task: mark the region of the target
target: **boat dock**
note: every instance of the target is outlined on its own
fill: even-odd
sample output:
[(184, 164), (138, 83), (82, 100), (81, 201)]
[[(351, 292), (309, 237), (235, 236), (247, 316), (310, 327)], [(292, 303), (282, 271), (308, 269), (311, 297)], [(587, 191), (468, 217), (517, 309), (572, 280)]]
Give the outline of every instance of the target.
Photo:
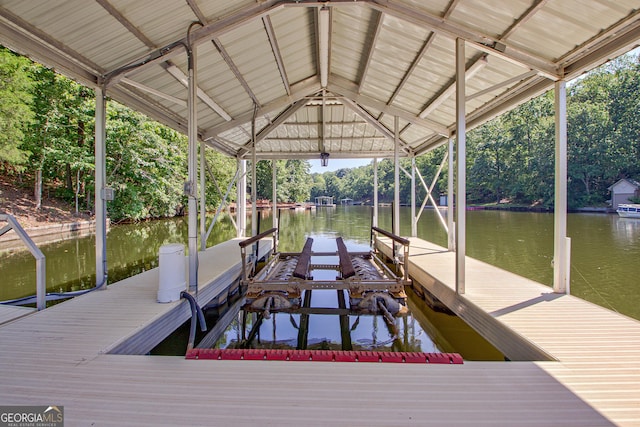
[[(256, 425), (393, 425), (624, 426), (640, 425), (640, 323), (574, 297), (552, 295), (549, 288), (469, 258), (467, 294), (452, 298), (451, 274), (454, 255), (420, 239), (411, 239), (410, 273), (514, 360), (518, 354), (508, 342), (516, 334), (545, 356), (526, 361), (498, 362), (466, 362), (460, 365), (260, 361), (196, 361), (167, 356), (142, 356), (164, 335), (191, 316), (186, 301), (164, 304), (156, 303), (157, 268), (111, 285), (107, 291), (97, 291), (0, 325), (0, 399), (4, 405), (63, 405), (66, 425)], [(213, 298), (234, 275), (240, 275), (237, 239), (209, 248), (200, 258), (200, 278), (202, 286), (199, 297)]]

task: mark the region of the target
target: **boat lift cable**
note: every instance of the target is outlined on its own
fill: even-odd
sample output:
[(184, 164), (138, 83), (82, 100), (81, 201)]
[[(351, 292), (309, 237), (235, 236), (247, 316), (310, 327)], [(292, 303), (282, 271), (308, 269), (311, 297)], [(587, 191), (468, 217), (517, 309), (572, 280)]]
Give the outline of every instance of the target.
[(575, 265), (575, 263), (572, 263), (572, 267), (582, 278), (598, 297), (613, 311), (618, 312), (610, 302), (591, 284)]
[(207, 329), (206, 322), (202, 310), (193, 296), (186, 291), (182, 291), (179, 297), (187, 299), (190, 305), (192, 314), (189, 338), (187, 349), (187, 351), (193, 350), (195, 340), (196, 326), (199, 319), (201, 331), (205, 332)]

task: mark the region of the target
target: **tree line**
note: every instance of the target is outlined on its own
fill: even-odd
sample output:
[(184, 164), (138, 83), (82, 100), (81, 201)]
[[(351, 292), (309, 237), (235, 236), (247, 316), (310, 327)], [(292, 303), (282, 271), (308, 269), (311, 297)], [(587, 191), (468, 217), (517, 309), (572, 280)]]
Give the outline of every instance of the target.
[[(37, 202), (43, 194), (68, 200), (76, 211), (92, 211), (94, 192), (94, 118), (95, 100), (93, 91), (42, 66), (0, 47), (0, 173), (20, 185), (32, 187)], [(608, 197), (607, 188), (619, 178), (640, 178), (640, 64), (637, 58), (627, 55), (615, 60), (572, 83), (568, 89), (568, 194), (570, 207), (604, 204)], [(548, 92), (468, 133), (467, 196), (470, 203), (492, 203), (505, 202), (552, 206), (554, 186), (554, 121), (553, 92)], [(108, 215), (114, 221), (167, 217), (183, 213), (187, 204), (182, 187), (187, 175), (187, 140), (185, 136), (110, 99), (107, 104), (106, 160), (107, 184), (115, 190), (115, 199), (107, 204)], [(277, 197), (279, 202), (303, 202), (323, 194), (365, 202), (373, 200), (373, 165), (311, 175), (309, 162), (304, 160), (276, 160)], [(236, 160), (206, 149), (208, 169), (215, 179), (207, 178), (207, 211), (215, 210), (236, 172)], [(428, 186), (435, 175), (446, 149), (441, 147), (414, 159), (417, 167)], [(394, 193), (394, 168), (391, 160), (378, 161), (379, 197), (381, 201), (392, 201)], [(272, 161), (259, 161), (256, 165), (256, 191), (258, 199), (270, 199), (272, 194)], [(409, 204), (411, 191), (410, 178), (400, 173), (400, 202)], [(434, 188), (434, 194), (446, 191), (446, 165)], [(426, 193), (417, 177), (417, 197), (421, 200)], [(402, 167), (410, 171), (410, 159), (402, 159)], [(236, 193), (234, 184), (230, 192), (233, 200)]]
[[(604, 206), (609, 198), (608, 187), (621, 178), (640, 179), (640, 58), (629, 54), (616, 59), (572, 82), (567, 88), (568, 154), (568, 207)], [(555, 128), (554, 94), (551, 90), (467, 133), (467, 200), (476, 204), (507, 203), (552, 207), (554, 194)], [(314, 174), (311, 196), (330, 195), (337, 199), (346, 198), (362, 201), (373, 200), (373, 164), (357, 168)], [(426, 183), (431, 185), (447, 147), (441, 147), (416, 158), (416, 166)], [(391, 160), (383, 160), (378, 163), (379, 197), (380, 201), (393, 201), (394, 166)], [(400, 172), (400, 203), (410, 203), (411, 191), (410, 177)], [(434, 196), (447, 191), (447, 165), (433, 189)], [(416, 187), (420, 202), (426, 193), (418, 177)], [(410, 159), (402, 159), (400, 165), (410, 172)]]

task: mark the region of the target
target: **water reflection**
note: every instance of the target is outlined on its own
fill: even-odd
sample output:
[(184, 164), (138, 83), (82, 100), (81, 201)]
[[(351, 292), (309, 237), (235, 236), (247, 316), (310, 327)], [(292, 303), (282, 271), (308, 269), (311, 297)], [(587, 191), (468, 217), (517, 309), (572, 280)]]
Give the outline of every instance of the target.
[[(590, 214), (569, 214), (568, 219), (568, 234), (572, 239), (571, 290), (572, 294), (636, 318), (640, 318), (640, 220), (620, 218), (616, 215)], [(551, 285), (553, 274), (551, 263), (553, 255), (553, 215), (546, 213), (491, 211), (468, 211), (467, 216), (467, 255), (547, 285)], [(186, 217), (167, 220), (112, 226), (107, 237), (107, 258), (110, 283), (157, 266), (159, 246), (166, 243), (187, 242)], [(372, 211), (370, 207), (353, 206), (339, 207), (300, 212), (282, 210), (280, 217), (280, 250), (298, 252), (309, 235), (331, 237), (342, 235), (348, 245), (368, 245)], [(91, 288), (94, 284), (95, 260), (94, 236), (90, 236), (41, 246), (47, 260), (47, 290), (56, 292)], [(35, 294), (35, 261), (27, 251), (0, 254), (0, 301)], [(418, 236), (445, 247), (447, 238), (433, 210), (425, 210), (418, 224)], [(223, 216), (215, 227), (208, 241), (208, 246), (227, 240), (236, 234), (230, 219)], [(411, 234), (410, 210), (401, 207), (400, 234), (406, 236)], [(391, 208), (381, 206), (379, 220), (380, 228), (391, 230)], [(271, 210), (266, 210), (261, 213), (260, 228), (266, 230), (272, 226)]]
[[(336, 310), (332, 316), (328, 309), (314, 315), (312, 309), (304, 313), (290, 313), (284, 312), (272, 313), (268, 319), (262, 317), (261, 313), (243, 312), (232, 322), (215, 344), (213, 348), (257, 348), (282, 349), (343, 350), (409, 351), (442, 352), (411, 314), (395, 318), (393, 325), (388, 323), (379, 315), (340, 315), (341, 310)], [(336, 291), (326, 290), (314, 290), (311, 307), (338, 308)]]
[[(159, 248), (166, 243), (187, 242), (187, 230), (186, 217), (163, 220), (111, 226), (107, 235), (107, 254), (108, 282), (113, 283), (158, 266)], [(46, 258), (46, 284), (48, 292), (63, 292), (89, 289), (95, 286), (95, 236), (91, 235), (44, 245), (40, 247)], [(30, 252), (22, 250), (0, 254), (0, 274), (3, 279), (0, 288), (0, 300), (14, 299), (35, 294), (36, 283), (35, 262)], [(236, 232), (230, 220), (226, 217), (220, 220), (208, 240), (209, 247), (235, 237)]]

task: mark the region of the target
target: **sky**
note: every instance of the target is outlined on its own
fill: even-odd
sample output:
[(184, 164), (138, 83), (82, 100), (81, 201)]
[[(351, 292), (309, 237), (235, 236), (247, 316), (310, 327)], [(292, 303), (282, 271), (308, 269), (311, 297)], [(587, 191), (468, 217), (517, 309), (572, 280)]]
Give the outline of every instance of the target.
[(316, 159), (308, 160), (311, 166), (310, 173), (323, 173), (329, 171), (335, 171), (342, 168), (354, 168), (370, 164), (372, 161), (372, 159), (333, 159), (329, 158), (328, 165), (327, 167), (320, 167), (320, 159)]

